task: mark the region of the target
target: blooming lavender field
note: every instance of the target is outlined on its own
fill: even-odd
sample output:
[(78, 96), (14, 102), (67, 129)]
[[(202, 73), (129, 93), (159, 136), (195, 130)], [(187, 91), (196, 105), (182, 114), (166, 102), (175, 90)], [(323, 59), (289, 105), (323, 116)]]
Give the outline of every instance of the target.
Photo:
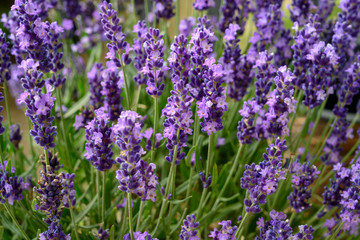
[(16, 0), (1, 15), (0, 48), (1, 115), (0, 120), (0, 239), (78, 240), (82, 239), (167, 240), (173, 239), (190, 240), (208, 239), (221, 240), (253, 239), (264, 240), (359, 239), (360, 209), (360, 141), (357, 123), (360, 116), (360, 0), (221, 0), (139, 0), (107, 1), (75, 0)]

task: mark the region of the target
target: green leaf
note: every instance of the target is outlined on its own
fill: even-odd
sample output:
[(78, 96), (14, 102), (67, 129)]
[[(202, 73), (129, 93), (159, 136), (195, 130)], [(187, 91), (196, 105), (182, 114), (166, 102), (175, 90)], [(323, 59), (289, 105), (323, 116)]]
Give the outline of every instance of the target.
[(181, 200), (171, 200), (169, 201), (171, 204), (176, 205), (186, 201), (188, 199), (192, 198), (192, 196), (190, 196)]
[(223, 197), (221, 198), (220, 199), (221, 202), (227, 202), (237, 198), (240, 194), (238, 193), (228, 198)]
[(196, 146), (193, 146), (189, 151), (186, 157), (186, 161), (185, 159), (186, 166), (191, 167), (191, 161), (193, 153), (196, 149)]
[(86, 215), (91, 209), (96, 202), (96, 201), (98, 197), (98, 195), (96, 195), (93, 199), (80, 214), (77, 215), (75, 220), (77, 224), (78, 223), (86, 216)]
[(113, 225), (115, 221), (117, 210), (117, 209), (118, 208), (114, 207), (110, 215), (106, 220), (107, 225), (110, 226), (108, 225)]
[(38, 202), (37, 198), (34, 198), (31, 205), (31, 209), (35, 212), (36, 212), (35, 207), (36, 204), (38, 204)]
[(84, 106), (86, 105), (86, 104), (89, 100), (90, 96), (90, 92), (88, 92), (85, 96), (75, 103), (72, 106), (64, 115), (65, 120), (66, 119), (71, 117)]
[(110, 240), (114, 240), (115, 238), (115, 228), (113, 224), (110, 229)]
[(212, 181), (211, 186), (215, 186), (217, 182), (218, 178), (218, 171), (217, 164), (215, 163), (212, 170)]

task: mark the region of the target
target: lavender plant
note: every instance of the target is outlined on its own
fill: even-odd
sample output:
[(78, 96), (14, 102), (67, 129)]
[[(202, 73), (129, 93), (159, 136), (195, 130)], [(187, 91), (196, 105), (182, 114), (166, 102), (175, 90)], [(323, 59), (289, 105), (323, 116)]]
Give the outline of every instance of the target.
[(360, 87), (360, 0), (325, 1), (235, 0), (214, 1), (210, 0), (183, 1), (177, 0), (134, 1), (44, 0), (15, 0), (9, 10), (1, 6), (0, 55), (0, 209), (0, 239), (39, 239), (44, 240), (95, 239), (128, 240), (173, 239), (190, 240), (209, 239), (222, 240), (245, 239), (328, 239), (358, 239), (360, 219), (360, 144), (358, 126), (360, 115), (359, 91)]

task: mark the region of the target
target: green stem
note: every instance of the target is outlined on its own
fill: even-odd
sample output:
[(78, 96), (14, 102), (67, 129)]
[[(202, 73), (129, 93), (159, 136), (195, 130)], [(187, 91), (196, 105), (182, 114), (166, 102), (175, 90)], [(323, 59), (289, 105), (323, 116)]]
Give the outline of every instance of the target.
[(73, 210), (73, 206), (72, 208), (71, 204), (69, 200), (70, 210), (70, 211), (72, 222), (72, 223), (74, 230), (76, 239), (79, 240), (78, 232), (76, 223), (75, 222), (75, 218)]
[(134, 240), (133, 228), (132, 215), (131, 199), (131, 193), (127, 193), (127, 204), (128, 208), (129, 220), (129, 227), (131, 240)]
[(296, 110), (291, 119), (289, 127), (290, 132), (293, 132), (291, 131), (296, 117), (296, 115), (298, 112), (301, 104), (301, 100), (304, 95), (303, 91), (300, 90), (297, 100)]
[[(29, 140), (31, 152), (33, 158), (35, 157), (35, 153), (32, 139), (31, 135), (29, 133)], [(30, 119), (28, 117), (28, 125), (29, 131), (30, 131), (32, 127), (31, 123), (32, 124)]]
[(236, 239), (240, 239), (241, 234), (243, 225), (244, 223), (247, 219), (249, 215), (249, 214), (247, 211), (244, 217), (241, 221), (237, 230), (235, 234), (236, 238)]
[(49, 160), (48, 151), (47, 150), (44, 150), (45, 157), (46, 163), (46, 165), (51, 165), (49, 164)]
[(61, 88), (57, 88), (56, 90), (58, 99), (59, 101), (60, 117), (61, 117), (60, 121), (61, 121), (62, 134), (65, 142), (66, 147), (67, 151), (66, 149), (67, 158), (66, 162), (69, 167), (71, 163), (69, 151), (70, 151), (70, 147), (68, 143), (68, 139), (67, 139), (65, 127), (64, 122), (65, 120), (62, 108), (63, 103), (62, 102), (62, 97)]
[(241, 144), (238, 150), (235, 158), (231, 169), (228, 175), (224, 185), (223, 185), (221, 190), (217, 198), (217, 199), (212, 208), (212, 210), (215, 210), (218, 205), (219, 201), (220, 203), (221, 198), (226, 190), (227, 186), (232, 178), (232, 176), (239, 163), (239, 159), (245, 145)]
[(291, 224), (294, 219), (296, 215), (296, 211), (295, 211), (293, 212), (292, 212), (291, 216), (289, 221), (290, 221)]
[[(206, 166), (205, 177), (206, 175), (205, 181), (208, 179), (210, 170), (211, 160), (212, 147), (213, 143), (214, 133), (212, 133), (209, 137), (208, 149), (208, 153), (207, 157)], [(202, 194), (201, 197), (199, 204), (198, 212), (197, 217), (197, 219), (200, 219), (202, 213), (204, 201), (207, 193), (207, 191), (210, 186), (206, 187), (208, 188), (203, 188)]]
[(101, 214), (101, 199), (100, 184), (100, 175), (98, 169), (96, 172), (96, 190), (98, 197), (98, 214), (100, 220)]
[(4, 86), (4, 95), (6, 110), (9, 123), (9, 125), (12, 125), (12, 123), (9, 104), (8, 93), (7, 82), (5, 79), (3, 84)]
[(336, 239), (337, 236), (341, 229), (345, 223), (343, 222), (342, 221), (336, 230), (331, 236), (329, 239), (329, 240), (333, 240)]
[(121, 221), (122, 219), (122, 224), (120, 230), (119, 236), (122, 237), (123, 237), (125, 229), (126, 221), (126, 217), (128, 209), (128, 205), (127, 202), (123, 210), (122, 218)]
[(320, 182), (319, 180), (323, 178), (322, 177), (324, 174), (326, 169), (326, 165), (324, 163), (323, 166), (320, 172), (320, 175), (318, 176), (318, 180), (313, 188), (312, 187), (312, 192), (315, 193), (317, 189), (323, 182), (323, 181)]
[(155, 152), (156, 136), (158, 121), (159, 121), (158, 118), (158, 97), (154, 97), (154, 106), (155, 104), (154, 115), (153, 132), (152, 140), (153, 140), (152, 144), (151, 155), (151, 162), (154, 162), (155, 158)]
[(125, 97), (126, 97), (127, 109), (131, 110), (130, 109), (130, 97), (128, 87), (127, 77), (126, 76), (125, 65), (121, 59), (122, 70), (123, 70), (124, 81)]
[(176, 35), (180, 34), (179, 33), (179, 29), (180, 17), (180, 0), (176, 0), (176, 22), (175, 20), (176, 27), (175, 25), (176, 29)]
[(350, 129), (354, 127), (354, 126), (357, 122), (359, 120), (360, 114), (356, 114), (349, 127)]
[(7, 203), (3, 204), (3, 205), (10, 216), (15, 224), (22, 234), (23, 236), (26, 240), (30, 240), (30, 239), (25, 232), (21, 227), (19, 223), (16, 218), (10, 210), (8, 203)]
[(141, 93), (142, 85), (139, 85), (136, 89), (135, 98), (135, 102), (133, 104), (133, 108), (132, 106), (133, 111), (135, 111), (136, 113), (138, 106), (139, 100)]
[(132, 8), (133, 6), (133, 11), (135, 22), (137, 21), (136, 7), (135, 0), (131, 0)]
[(137, 222), (136, 227), (136, 231), (139, 231), (141, 218), (144, 206), (144, 201), (141, 201), (140, 204), (140, 206), (138, 214)]
[(200, 127), (198, 113), (197, 115), (198, 107), (196, 104), (195, 112), (194, 129), (193, 144), (193, 146), (197, 145), (197, 142), (199, 134)]
[[(360, 138), (349, 151), (347, 153), (342, 160), (342, 162), (346, 163), (346, 162), (351, 155), (355, 152), (360, 144)], [(360, 151), (359, 152), (360, 154)]]
[(148, 17), (149, 9), (148, 0), (144, 0), (144, 5), (145, 13), (145, 17), (146, 23), (148, 21)]
[(106, 225), (105, 222), (105, 202), (106, 198), (105, 200), (106, 183), (106, 172), (104, 171), (102, 171), (102, 222), (104, 223), (104, 227)]

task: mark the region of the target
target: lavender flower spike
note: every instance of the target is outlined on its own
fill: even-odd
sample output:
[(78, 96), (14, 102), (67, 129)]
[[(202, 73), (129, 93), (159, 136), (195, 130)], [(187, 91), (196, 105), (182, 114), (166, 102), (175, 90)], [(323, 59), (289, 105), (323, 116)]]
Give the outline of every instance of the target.
[(236, 240), (235, 234), (237, 230), (237, 226), (231, 226), (231, 222), (230, 220), (226, 221), (225, 220), (219, 223), (222, 227), (220, 231), (217, 229), (216, 228), (212, 231), (210, 233), (209, 237), (215, 240), (227, 239), (228, 240)]
[(215, 3), (214, 0), (196, 0), (194, 4), (193, 5), (195, 10), (201, 11), (209, 9), (211, 7), (215, 7)]
[(199, 226), (199, 222), (195, 222), (195, 216), (193, 213), (192, 215), (188, 215), (184, 221), (183, 219), (183, 225), (181, 226), (180, 239), (183, 240), (197, 240), (201, 239), (197, 236), (198, 231), (196, 230)]
[(8, 127), (10, 128), (9, 139), (10, 141), (14, 146), (17, 150), (19, 148), (19, 144), (22, 138), (22, 133), (20, 129), (20, 125), (19, 124), (15, 124)]
[(155, 14), (157, 18), (161, 18), (168, 19), (172, 18), (175, 14), (174, 10), (175, 8), (174, 4), (174, 0), (154, 0), (155, 4)]

